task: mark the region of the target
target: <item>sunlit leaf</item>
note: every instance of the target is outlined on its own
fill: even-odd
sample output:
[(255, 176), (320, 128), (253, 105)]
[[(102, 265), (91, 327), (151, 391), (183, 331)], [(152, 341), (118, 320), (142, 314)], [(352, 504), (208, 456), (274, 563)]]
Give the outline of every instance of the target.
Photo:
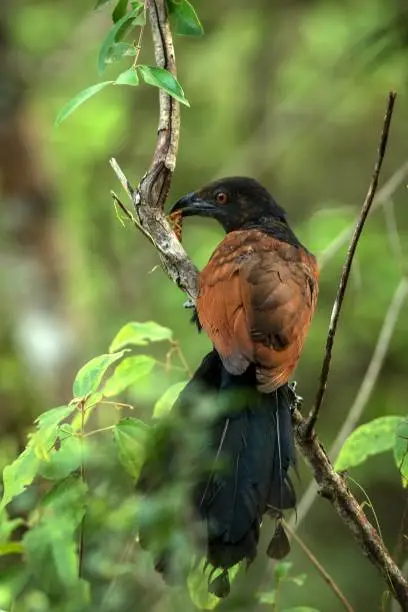
[(24, 525), (24, 520), (21, 518), (12, 519), (8, 519), (6, 513), (2, 513), (0, 517), (0, 544), (4, 544), (8, 541), (14, 530), (23, 525)]
[(26, 448), (13, 463), (5, 467), (3, 471), (3, 496), (0, 505), (0, 511), (14, 498), (23, 492), (27, 486), (31, 484), (37, 474), (40, 463), (40, 459), (36, 455), (33, 448)]
[(107, 380), (103, 390), (103, 394), (108, 397), (117, 395), (133, 384), (138, 380), (148, 375), (154, 367), (156, 362), (152, 357), (144, 355), (137, 355), (125, 358), (116, 368), (111, 377)]
[(106, 81), (94, 85), (87, 88), (79, 93), (66, 104), (59, 112), (56, 118), (55, 123), (57, 126), (78, 108), (82, 104), (100, 91), (108, 85), (112, 84), (114, 81)]
[(408, 419), (404, 418), (399, 423), (397, 427), (395, 441), (393, 449), (396, 464), (401, 476), (404, 488), (408, 486)]
[(99, 73), (103, 72), (109, 60), (111, 49), (114, 44), (122, 39), (132, 28), (136, 24), (135, 22), (138, 15), (142, 9), (137, 7), (127, 13), (122, 17), (112, 26), (101, 45), (98, 57), (98, 69)]
[(154, 406), (153, 415), (154, 418), (160, 418), (164, 416), (169, 413), (174, 403), (178, 397), (183, 388), (185, 387), (186, 381), (180, 382), (173, 385), (161, 396)]
[(291, 562), (281, 561), (277, 563), (276, 563), (274, 567), (274, 573), (277, 580), (282, 580), (287, 578), (291, 569), (293, 565), (293, 563)]
[(201, 36), (205, 33), (199, 20), (195, 10), (188, 0), (168, 0), (167, 4), (172, 23), (175, 34), (185, 36)]
[(80, 467), (82, 457), (81, 441), (78, 436), (73, 435), (61, 440), (59, 449), (52, 452), (49, 460), (41, 464), (39, 470), (40, 475), (51, 480), (60, 480), (65, 478)]
[(145, 452), (145, 445), (147, 438), (149, 427), (143, 421), (132, 418), (124, 418), (113, 429), (115, 440), (118, 452), (118, 457), (123, 466), (133, 479), (137, 479), (144, 460)]
[(139, 83), (139, 79), (136, 70), (133, 68), (129, 68), (129, 69), (121, 73), (117, 78), (115, 82), (115, 84), (137, 86)]
[(109, 350), (111, 353), (129, 345), (138, 346), (143, 346), (148, 344), (148, 342), (154, 342), (167, 340), (171, 340), (173, 335), (171, 330), (161, 326), (153, 321), (143, 322), (132, 322), (127, 324), (123, 327), (121, 329), (115, 337), (110, 346)]
[(81, 398), (97, 391), (100, 384), (105, 373), (110, 366), (124, 355), (126, 351), (122, 351), (109, 354), (101, 355), (92, 359), (80, 369), (75, 379), (73, 387), (73, 394), (75, 398)]
[(351, 467), (356, 466), (364, 462), (369, 456), (378, 454), (394, 448), (395, 440), (397, 429), (402, 419), (397, 416), (388, 416), (375, 419), (357, 428), (349, 437), (344, 444), (335, 463), (335, 469), (338, 471), (346, 470)]
[(35, 422), (37, 425), (38, 429), (52, 427), (58, 424), (67, 417), (71, 415), (77, 408), (73, 405), (65, 405), (67, 406), (62, 406), (51, 409), (43, 413), (36, 418)]
[(138, 65), (137, 68), (139, 70), (142, 77), (146, 83), (161, 88), (177, 100), (187, 106), (190, 106), (188, 100), (185, 98), (183, 90), (180, 84), (174, 76), (167, 70), (156, 66)]

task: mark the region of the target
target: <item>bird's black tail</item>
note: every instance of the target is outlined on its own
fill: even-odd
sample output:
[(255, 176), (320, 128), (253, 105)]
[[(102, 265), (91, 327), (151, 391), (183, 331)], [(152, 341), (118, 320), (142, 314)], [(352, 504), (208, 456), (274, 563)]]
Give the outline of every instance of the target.
[[(294, 507), (296, 502), (295, 494), (288, 472), (295, 459), (291, 417), (291, 392), (286, 384), (270, 394), (260, 393), (256, 388), (255, 369), (249, 368), (242, 376), (232, 376), (226, 371), (215, 349), (205, 358), (192, 379), (179, 396), (175, 408), (186, 428), (199, 398), (206, 394), (211, 396), (211, 405), (217, 409), (205, 422), (204, 440), (192, 463), (198, 467), (193, 477), (191, 502), (196, 515), (205, 525), (207, 537), (207, 559), (214, 566), (225, 571), (210, 584), (210, 590), (219, 596), (224, 596), (229, 592), (228, 569), (245, 558), (249, 564), (256, 556), (260, 526), (266, 512), (279, 520), (283, 510)], [(167, 449), (161, 458), (156, 455), (156, 471), (161, 461), (163, 481), (169, 481), (170, 460), (177, 452), (177, 439), (170, 440)], [(278, 520), (276, 532), (268, 550), (271, 557), (280, 558), (287, 552), (286, 539)], [(151, 472), (152, 459), (145, 464), (139, 486), (145, 491), (149, 491), (149, 481), (153, 482)], [(166, 574), (167, 552), (156, 559), (156, 568)], [(156, 478), (155, 491), (160, 487)], [(142, 545), (149, 546), (141, 537)]]

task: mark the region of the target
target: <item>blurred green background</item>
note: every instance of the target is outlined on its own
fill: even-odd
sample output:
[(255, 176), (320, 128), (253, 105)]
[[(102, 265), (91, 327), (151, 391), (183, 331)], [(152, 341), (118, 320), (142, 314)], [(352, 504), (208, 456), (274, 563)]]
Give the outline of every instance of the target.
[[(192, 108), (182, 108), (181, 142), (170, 201), (216, 177), (240, 173), (260, 179), (285, 209), (298, 236), (323, 262), (318, 312), (296, 376), (307, 409), (311, 406), (317, 387), (329, 319), (348, 241), (338, 240), (352, 224), (367, 192), (388, 91), (395, 88), (398, 98), (381, 184), (394, 181), (387, 197), (376, 206), (360, 242), (338, 332), (328, 390), (318, 427), (322, 442), (330, 446), (359, 390), (389, 304), (400, 281), (408, 234), (407, 182), (408, 170), (408, 8), (403, 0), (277, 0), (208, 0), (195, 5), (207, 35), (200, 39), (175, 39), (179, 79)], [(106, 78), (96, 73), (97, 48), (110, 26), (109, 5), (94, 13), (92, 0), (2, 0), (0, 10), (0, 290), (0, 469), (22, 450), (30, 424), (38, 413), (69, 401), (74, 374), (90, 357), (105, 352), (116, 331), (128, 321), (154, 320), (173, 330), (192, 369), (210, 345), (208, 339), (197, 335), (182, 304), (186, 297), (167, 280), (149, 243), (130, 226), (120, 226), (108, 192), (120, 189), (107, 161), (113, 155), (135, 184), (150, 163), (157, 127), (157, 90), (147, 86), (106, 89), (75, 112), (58, 129), (53, 126), (57, 112), (77, 91)], [(298, 531), (358, 610), (377, 610), (384, 585), (327, 502), (319, 498)], [(362, 423), (379, 415), (407, 414), (408, 319), (405, 305), (401, 311), (377, 385), (362, 417)], [(386, 544), (393, 550), (406, 497), (390, 454), (378, 456), (351, 473), (371, 496)], [(306, 604), (327, 612), (342, 608), (295, 543), (290, 557), (296, 574), (307, 572), (306, 586), (285, 589), (285, 606)], [(219, 227), (202, 219), (185, 223), (183, 243), (197, 265), (202, 267), (222, 235)], [(154, 604), (140, 598), (140, 583), (128, 579), (126, 599), (110, 609), (170, 610), (165, 590), (149, 566), (148, 588), (156, 589)], [(148, 27), (144, 35), (141, 62), (154, 63)], [(137, 391), (145, 412), (152, 403), (146, 384)], [(300, 465), (299, 498), (311, 474)], [(106, 79), (113, 78), (130, 63), (108, 69)], [(169, 384), (171, 375), (155, 381), (155, 392)], [(25, 609), (46, 610), (35, 599)], [(103, 578), (95, 571), (95, 584), (102, 589)], [(403, 253), (392, 226), (397, 223)], [(98, 537), (105, 538), (102, 523)]]

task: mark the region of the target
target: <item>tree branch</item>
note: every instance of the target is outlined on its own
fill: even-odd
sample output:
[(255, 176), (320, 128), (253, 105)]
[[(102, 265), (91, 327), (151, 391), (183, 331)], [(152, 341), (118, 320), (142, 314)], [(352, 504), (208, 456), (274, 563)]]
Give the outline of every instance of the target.
[(310, 437), (314, 429), (323, 400), (330, 368), (332, 352), (336, 332), (342, 305), (345, 294), (356, 249), (366, 220), (370, 211), (378, 185), (379, 177), (385, 155), (391, 121), (396, 97), (396, 93), (390, 91), (380, 139), (377, 158), (372, 179), (348, 250), (332, 312), (326, 344), (326, 350), (320, 377), (320, 385), (318, 390), (315, 404), (305, 425), (305, 435)]

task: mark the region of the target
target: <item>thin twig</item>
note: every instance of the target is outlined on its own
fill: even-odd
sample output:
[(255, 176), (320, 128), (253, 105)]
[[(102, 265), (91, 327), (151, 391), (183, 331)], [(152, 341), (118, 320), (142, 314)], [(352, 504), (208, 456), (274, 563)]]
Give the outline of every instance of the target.
[[(398, 284), (385, 316), (371, 360), (355, 399), (340, 430), (329, 451), (330, 458), (334, 461), (347, 438), (359, 420), (370, 398), (382, 368), (383, 363), (388, 351), (390, 342), (403, 305), (408, 295), (408, 281), (404, 278)], [(292, 528), (298, 529), (308, 513), (318, 493), (318, 489), (314, 481), (309, 484), (297, 507), (296, 516), (292, 517), (290, 524)]]
[[(78, 577), (82, 578), (83, 571), (84, 551), (84, 536), (85, 516), (85, 512), (80, 523), (79, 532), (78, 559)], [(80, 477), (83, 483), (85, 483), (84, 451), (83, 447), (84, 429), (85, 425), (84, 418), (84, 403), (81, 402), (80, 408), (81, 412), (81, 428), (80, 451), (81, 456), (80, 471)]]
[(338, 290), (332, 312), (326, 345), (326, 350), (321, 372), (319, 389), (318, 390), (315, 404), (306, 423), (304, 435), (310, 436), (314, 429), (323, 400), (330, 368), (331, 359), (335, 336), (342, 305), (346, 290), (355, 252), (374, 198), (377, 188), (380, 174), (385, 154), (396, 95), (394, 92), (390, 92), (387, 105), (378, 151), (378, 155), (374, 170), (373, 176), (350, 244), (341, 277)]
[(296, 533), (286, 521), (284, 521), (285, 528), (293, 539), (297, 542), (311, 562), (340, 601), (345, 609), (349, 612), (353, 612), (353, 608), (334, 580), (325, 569), (305, 543)]

